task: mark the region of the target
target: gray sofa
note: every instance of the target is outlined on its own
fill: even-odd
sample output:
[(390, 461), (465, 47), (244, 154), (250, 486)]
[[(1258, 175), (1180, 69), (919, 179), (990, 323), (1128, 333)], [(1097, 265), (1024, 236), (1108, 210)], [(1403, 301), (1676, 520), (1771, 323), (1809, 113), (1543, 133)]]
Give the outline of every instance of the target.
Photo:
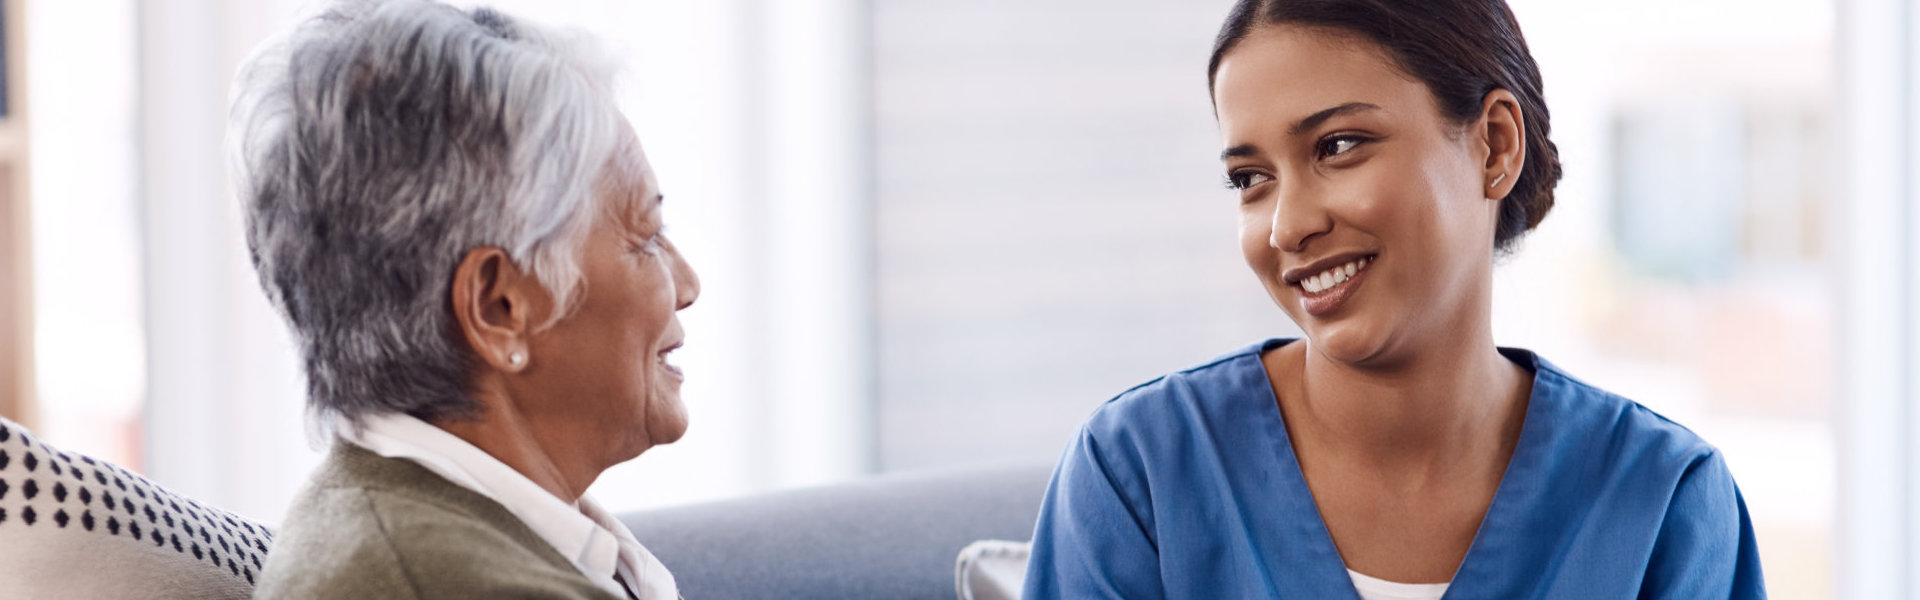
[(743, 499), (625, 514), (621, 520), (674, 574), (684, 596), (690, 600), (823, 599), (952, 600), (955, 596), (954, 564), (961, 549), (979, 539), (1029, 540), (1052, 465), (1020, 465), (937, 471), (875, 477), (844, 484), (766, 494)]

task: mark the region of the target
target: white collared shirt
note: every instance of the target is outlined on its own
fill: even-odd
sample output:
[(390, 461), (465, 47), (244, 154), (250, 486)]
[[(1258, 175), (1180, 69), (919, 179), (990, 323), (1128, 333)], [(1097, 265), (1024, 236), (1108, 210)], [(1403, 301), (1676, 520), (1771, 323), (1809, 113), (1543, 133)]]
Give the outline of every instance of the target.
[(627, 583), (634, 597), (640, 600), (673, 600), (679, 596), (672, 576), (661, 563), (632, 536), (629, 530), (590, 497), (583, 495), (576, 504), (568, 504), (501, 461), (452, 434), (419, 419), (403, 414), (385, 414), (363, 417), (364, 427), (357, 431), (343, 419), (334, 426), (338, 437), (384, 457), (410, 460), (455, 483), (500, 503), (573, 564), (589, 579), (616, 596), (627, 597), (629, 589), (623, 589), (615, 575)]

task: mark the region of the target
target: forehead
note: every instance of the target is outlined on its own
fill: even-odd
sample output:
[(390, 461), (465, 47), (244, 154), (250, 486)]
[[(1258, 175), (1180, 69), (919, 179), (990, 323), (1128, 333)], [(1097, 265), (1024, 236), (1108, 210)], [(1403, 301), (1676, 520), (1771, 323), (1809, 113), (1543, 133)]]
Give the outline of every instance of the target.
[(625, 221), (637, 221), (658, 209), (660, 194), (657, 178), (636, 137), (629, 139), (608, 166), (601, 187), (602, 201), (607, 211)]
[(1326, 29), (1291, 26), (1270, 26), (1254, 30), (1223, 57), (1215, 78), (1215, 101), (1223, 132), (1246, 126), (1262, 127), (1282, 121), (1289, 124), (1321, 110), (1351, 102), (1375, 104), (1390, 113), (1414, 112), (1422, 107), (1437, 111), (1425, 86), (1400, 70), (1379, 45), (1359, 36)]

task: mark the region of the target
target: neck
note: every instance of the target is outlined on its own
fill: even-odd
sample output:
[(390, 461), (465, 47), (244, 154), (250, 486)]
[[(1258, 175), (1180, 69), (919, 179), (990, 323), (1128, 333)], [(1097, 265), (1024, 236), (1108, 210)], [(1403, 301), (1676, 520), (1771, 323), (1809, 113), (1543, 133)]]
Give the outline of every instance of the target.
[(1500, 355), (1488, 331), (1478, 335), (1448, 337), (1444, 347), (1422, 349), (1416, 356), (1381, 369), (1343, 364), (1315, 351), (1310, 340), (1288, 356), (1275, 351), (1275, 358), (1292, 363), (1291, 399), (1281, 398), (1287, 423), (1294, 436), (1342, 462), (1377, 472), (1404, 474), (1400, 480), (1416, 483), (1455, 476), (1466, 470), (1503, 467), (1517, 438), (1531, 385), (1525, 370)]
[(479, 418), (471, 420), (444, 420), (433, 424), (471, 444), (504, 463), (561, 500), (570, 504), (576, 503), (601, 470), (583, 465), (587, 462), (566, 454), (566, 445), (552, 443), (555, 437), (544, 435), (539, 427), (516, 408), (513, 402), (501, 394), (481, 392), (477, 395), (483, 408)]

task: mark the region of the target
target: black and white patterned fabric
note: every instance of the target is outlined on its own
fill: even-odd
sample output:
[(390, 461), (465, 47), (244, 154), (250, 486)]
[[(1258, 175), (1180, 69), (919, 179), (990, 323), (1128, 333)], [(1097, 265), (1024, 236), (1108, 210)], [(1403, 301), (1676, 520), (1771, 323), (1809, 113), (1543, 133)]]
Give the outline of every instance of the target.
[(0, 418), (0, 583), (1, 598), (249, 598), (273, 537), (264, 526), (173, 493), (116, 465), (50, 447), (13, 422)]

